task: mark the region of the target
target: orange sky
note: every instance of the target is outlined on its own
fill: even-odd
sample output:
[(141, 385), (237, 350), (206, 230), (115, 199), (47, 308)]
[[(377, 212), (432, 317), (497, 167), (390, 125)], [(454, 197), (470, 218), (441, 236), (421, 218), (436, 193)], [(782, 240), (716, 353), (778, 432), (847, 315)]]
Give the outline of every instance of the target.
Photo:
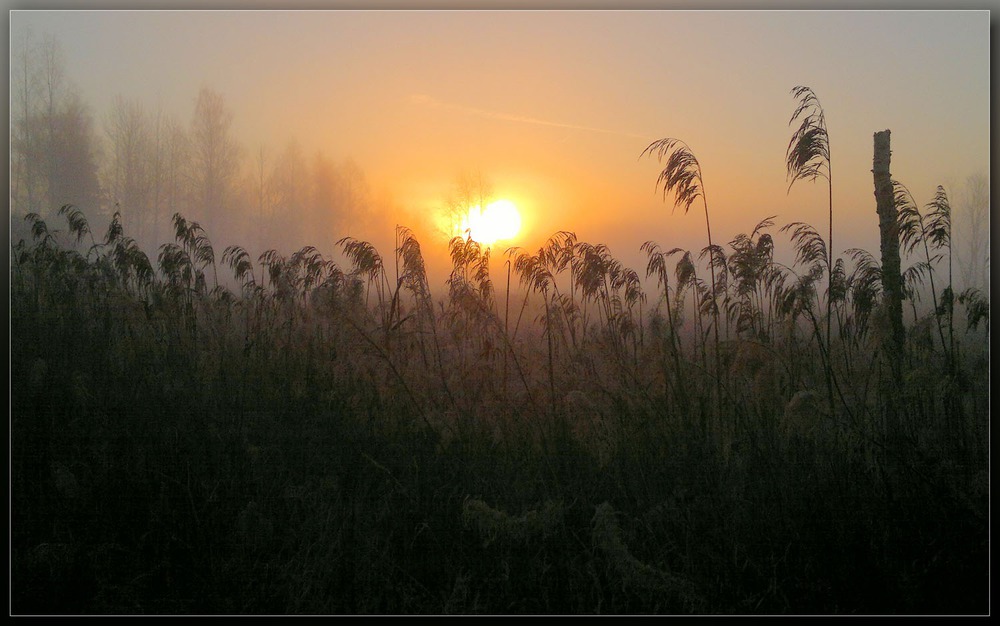
[[(491, 183), (496, 196), (514, 200), (523, 211), (523, 235), (514, 244), (535, 247), (556, 230), (574, 230), (582, 240), (605, 243), (630, 266), (645, 269), (639, 246), (650, 238), (667, 247), (699, 248), (704, 245), (704, 217), (699, 201), (686, 216), (655, 192), (658, 163), (638, 156), (650, 142), (666, 136), (684, 140), (701, 162), (716, 242), (724, 243), (775, 213), (778, 225), (804, 220), (826, 233), (826, 184), (797, 183), (788, 194), (784, 160), (795, 103), (789, 91), (798, 84), (811, 85), (825, 107), (833, 157), (835, 252), (854, 246), (877, 249), (877, 227), (871, 181), (872, 135), (877, 130), (892, 129), (892, 175), (907, 185), (921, 204), (930, 200), (937, 184), (955, 184), (990, 167), (989, 14), (984, 11), (814, 11), (280, 11), (66, 12), (12, 12), (12, 37), (26, 29), (56, 35), (67, 59), (67, 72), (99, 120), (115, 95), (138, 99), (188, 121), (200, 86), (220, 91), (235, 115), (235, 132), (250, 154), (262, 144), (278, 152), (294, 137), (308, 156), (320, 149), (335, 159), (352, 158), (362, 168), (376, 196), (395, 213), (386, 219), (411, 226), (443, 264), (446, 244), (432, 235), (434, 219), (460, 174), (480, 175)], [(391, 229), (351, 235), (378, 242), (392, 241)]]

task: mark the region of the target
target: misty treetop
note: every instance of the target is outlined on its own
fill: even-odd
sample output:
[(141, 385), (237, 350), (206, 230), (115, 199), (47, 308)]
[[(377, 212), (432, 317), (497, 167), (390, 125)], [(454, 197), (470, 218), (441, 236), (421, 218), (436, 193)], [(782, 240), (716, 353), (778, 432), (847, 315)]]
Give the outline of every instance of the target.
[(140, 101), (115, 96), (109, 110), (95, 120), (87, 104), (80, 100), (65, 72), (59, 42), (47, 37), (39, 39), (29, 37), (13, 46), (11, 84), (11, 214), (15, 226), (30, 212), (50, 219), (59, 207), (70, 204), (85, 212), (93, 220), (107, 223), (115, 212), (139, 245), (150, 252), (170, 234), (170, 216), (179, 211), (200, 222), (221, 241), (247, 241), (258, 247), (293, 249), (309, 243), (331, 248), (337, 233), (365, 230), (376, 209), (362, 169), (350, 159), (335, 161), (321, 151), (307, 156), (294, 138), (280, 151), (262, 145), (249, 151), (233, 133), (233, 115), (222, 94), (205, 87), (195, 96), (190, 120), (177, 120)]

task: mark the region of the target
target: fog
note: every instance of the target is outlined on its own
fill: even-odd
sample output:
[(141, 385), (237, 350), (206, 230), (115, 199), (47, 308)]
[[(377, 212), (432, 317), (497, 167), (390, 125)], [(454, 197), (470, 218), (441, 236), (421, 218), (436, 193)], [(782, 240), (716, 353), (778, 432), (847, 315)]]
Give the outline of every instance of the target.
[(986, 11), (18, 11), (10, 12), (10, 610), (12, 615), (568, 615), (986, 614), (989, 610), (990, 468), (990, 14)]
[[(343, 264), (337, 243), (343, 236), (369, 241), (390, 259), (397, 225), (411, 228), (422, 244), (434, 290), (441, 288), (450, 266), (448, 247), (457, 216), (482, 200), (507, 199), (517, 204), (523, 222), (518, 235), (493, 245), (494, 260), (512, 245), (534, 251), (557, 231), (573, 231), (579, 240), (605, 244), (626, 266), (645, 271), (644, 241), (696, 251), (706, 246), (706, 206), (716, 244), (724, 245), (771, 215), (778, 254), (793, 262), (784, 224), (806, 221), (826, 236), (832, 194), (835, 254), (857, 247), (878, 251), (878, 233), (871, 179), (872, 134), (892, 129), (892, 177), (907, 185), (919, 205), (931, 201), (938, 184), (949, 189), (957, 218), (956, 246), (972, 283), (986, 278), (989, 156), (989, 12), (355, 11), (15, 11), (11, 13), (11, 240), (24, 236), (23, 215), (34, 211), (61, 228), (56, 212), (65, 203), (82, 208), (97, 234), (117, 210), (127, 231), (155, 262), (158, 246), (173, 239), (171, 219), (175, 212), (202, 225), (217, 250), (240, 244), (255, 258), (269, 248), (287, 255), (308, 244)], [(832, 146), (832, 190), (822, 180), (789, 184), (785, 162), (795, 102), (789, 91), (800, 83), (813, 87), (825, 110)], [(641, 154), (650, 143), (665, 136), (683, 140), (700, 162), (705, 196), (686, 211), (656, 185), (663, 164)]]

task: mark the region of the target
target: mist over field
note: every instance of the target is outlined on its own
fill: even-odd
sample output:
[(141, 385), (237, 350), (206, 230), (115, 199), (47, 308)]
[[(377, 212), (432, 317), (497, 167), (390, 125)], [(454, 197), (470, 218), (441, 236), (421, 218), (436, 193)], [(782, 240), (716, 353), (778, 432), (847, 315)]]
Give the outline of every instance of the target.
[[(572, 230), (581, 240), (606, 244), (632, 268), (645, 263), (638, 247), (647, 240), (695, 251), (704, 246), (700, 215), (676, 211), (655, 187), (658, 165), (638, 156), (649, 143), (666, 136), (685, 140), (702, 164), (718, 242), (726, 243), (772, 214), (780, 225), (799, 220), (818, 225), (824, 220), (825, 191), (812, 184), (789, 190), (783, 157), (790, 137), (791, 88), (802, 83), (814, 87), (826, 110), (833, 141), (836, 253), (852, 248), (874, 249), (878, 242), (871, 178), (871, 134), (888, 127), (893, 131), (893, 177), (909, 187), (920, 204), (930, 201), (938, 184), (948, 187), (963, 234), (976, 232), (970, 221), (975, 199), (964, 200), (968, 178), (989, 173), (988, 14), (980, 12), (418, 11), (16, 11), (11, 15), (12, 212), (52, 211), (69, 202), (94, 219), (109, 219), (117, 205), (130, 232), (151, 255), (169, 234), (168, 221), (175, 211), (204, 225), (215, 244), (247, 246), (257, 255), (272, 247), (287, 254), (307, 244), (333, 256), (335, 240), (348, 235), (389, 247), (396, 224), (412, 228), (425, 246), (439, 286), (449, 266), (447, 208), (478, 180), (494, 198), (511, 199), (525, 221), (518, 235), (495, 246), (535, 249), (558, 230)], [(16, 121), (43, 109), (51, 115), (63, 109), (71, 136), (59, 185), (80, 188), (40, 201), (41, 175), (21, 169), (38, 138)], [(215, 136), (222, 142), (214, 155), (203, 151)], [(779, 254), (791, 259), (788, 241), (778, 239)], [(221, 170), (204, 171), (214, 158)]]
[(976, 11), (16, 11), (10, 12), (11, 604), (12, 614), (471, 614), (989, 614), (990, 290), (989, 12)]

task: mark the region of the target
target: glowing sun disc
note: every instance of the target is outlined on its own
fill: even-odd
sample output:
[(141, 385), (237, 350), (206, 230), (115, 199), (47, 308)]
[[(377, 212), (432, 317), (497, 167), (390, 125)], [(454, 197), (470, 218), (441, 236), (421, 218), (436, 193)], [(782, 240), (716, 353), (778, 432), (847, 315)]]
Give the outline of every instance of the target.
[(497, 241), (509, 239), (517, 235), (521, 226), (521, 217), (514, 203), (508, 200), (498, 200), (487, 205), (486, 210), (481, 210), (479, 206), (471, 207), (467, 217), (463, 222), (461, 229), (463, 233), (467, 230), (473, 240), (486, 245), (491, 245)]

